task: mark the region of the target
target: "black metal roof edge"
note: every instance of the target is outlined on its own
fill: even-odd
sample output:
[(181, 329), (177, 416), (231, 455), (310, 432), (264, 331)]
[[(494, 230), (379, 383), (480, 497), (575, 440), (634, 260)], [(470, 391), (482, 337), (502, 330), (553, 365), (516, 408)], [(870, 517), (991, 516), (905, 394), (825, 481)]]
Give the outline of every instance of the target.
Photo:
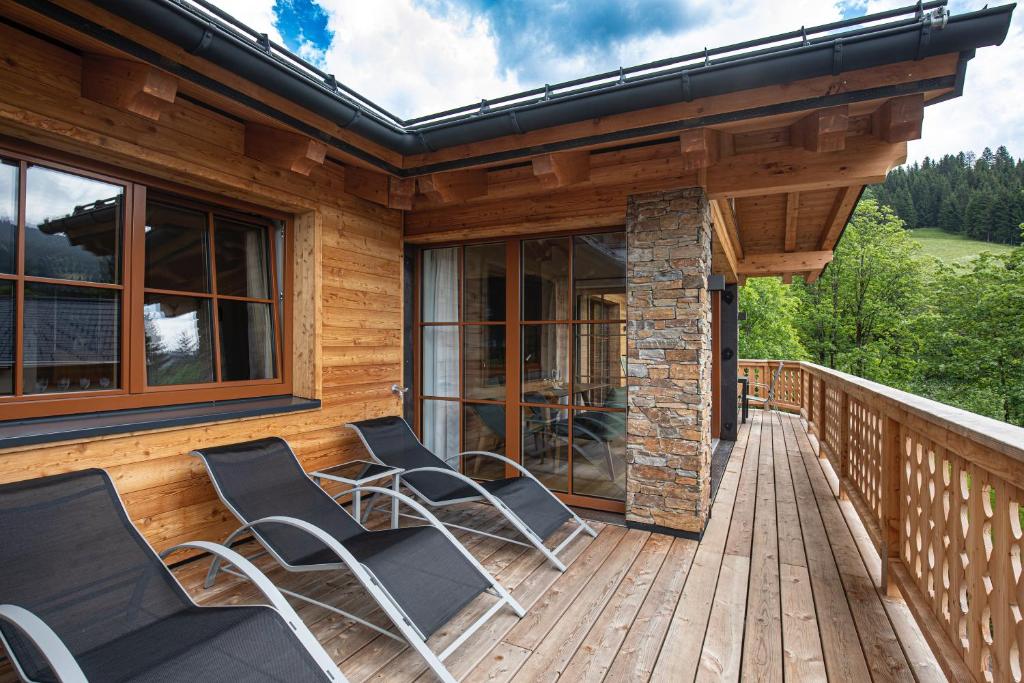
[[(567, 123), (758, 87), (953, 52), (964, 53), (984, 46), (1001, 44), (1007, 33), (1015, 3), (950, 17), (945, 27), (932, 27), (928, 15), (909, 26), (905, 21), (860, 30), (845, 42), (842, 34), (823, 42), (735, 57), (683, 71), (674, 70), (531, 103), (416, 130), (399, 126), (325, 86), (270, 52), (260, 49), (214, 18), (187, 7), (180, 0), (95, 0), (106, 10), (242, 76), (386, 148), (401, 154), (416, 154)], [(178, 63), (46, 0), (17, 0), (18, 2), (168, 71), (224, 94), (395, 175), (406, 176), (433, 170), (434, 166), (404, 170), (380, 158)], [(477, 158), (435, 166), (451, 168), (482, 162)]]

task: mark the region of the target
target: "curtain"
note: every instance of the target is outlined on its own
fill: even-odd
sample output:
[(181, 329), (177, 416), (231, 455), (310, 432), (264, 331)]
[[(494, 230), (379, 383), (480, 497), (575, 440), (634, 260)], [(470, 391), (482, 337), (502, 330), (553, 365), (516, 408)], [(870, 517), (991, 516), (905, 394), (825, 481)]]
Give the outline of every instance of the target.
[[(421, 297), (422, 303), (422, 321), (427, 322), (458, 322), (458, 302), (459, 250), (454, 248), (425, 250), (423, 257)], [(458, 328), (453, 326), (423, 326), (421, 367), (423, 372), (422, 383), (424, 395), (459, 398), (459, 361)], [(424, 400), (423, 405), (423, 429), (424, 445), (456, 468), (459, 449), (459, 402), (439, 401)]]
[[(250, 313), (248, 317), (249, 333), (249, 364), (251, 378), (274, 378), (274, 361), (275, 339), (272, 322), (271, 305), (249, 305)], [(244, 234), (245, 241), (246, 279), (247, 295), (257, 297), (274, 297), (274, 287), (269, 281), (265, 244), (265, 233), (259, 230), (247, 230)]]

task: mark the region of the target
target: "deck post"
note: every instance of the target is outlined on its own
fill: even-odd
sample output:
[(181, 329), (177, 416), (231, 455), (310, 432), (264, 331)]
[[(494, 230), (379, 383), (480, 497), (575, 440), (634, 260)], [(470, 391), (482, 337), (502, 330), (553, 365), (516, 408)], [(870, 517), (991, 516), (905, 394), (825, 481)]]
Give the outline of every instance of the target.
[(629, 409), (627, 429), (627, 474), (626, 515), (628, 524), (700, 535), (709, 516), (711, 441), (711, 307), (708, 279), (711, 273), (711, 209), (703, 190), (698, 187), (630, 196), (627, 208), (628, 265), (627, 270), (628, 299), (627, 334)]
[(724, 440), (736, 440), (738, 432), (737, 396), (738, 378), (738, 286), (734, 284), (727, 284), (720, 297), (720, 366), (721, 388), (720, 393), (721, 429), (720, 438)]

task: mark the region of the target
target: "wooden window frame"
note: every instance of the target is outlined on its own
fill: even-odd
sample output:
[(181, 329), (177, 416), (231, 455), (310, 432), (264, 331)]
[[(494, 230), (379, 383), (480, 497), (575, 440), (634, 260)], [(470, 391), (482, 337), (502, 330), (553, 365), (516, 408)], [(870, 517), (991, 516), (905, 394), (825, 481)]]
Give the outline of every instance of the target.
[[(15, 274), (0, 273), (0, 280), (15, 282), (15, 325), (14, 394), (0, 396), (2, 419), (25, 419), (95, 412), (288, 395), (292, 394), (292, 288), (294, 245), (293, 221), (290, 215), (154, 179), (57, 152), (24, 149), (22, 145), (0, 145), (0, 157), (19, 166)], [(213, 382), (184, 385), (147, 386), (143, 302), (146, 294), (164, 291), (144, 288), (146, 203), (149, 192), (165, 203), (204, 211), (208, 220), (210, 293), (164, 292), (170, 294), (210, 300), (215, 378)], [(125, 195), (121, 225), (120, 282), (115, 284), (93, 283), (25, 275), (26, 189), (27, 167), (35, 165), (124, 187)], [(110, 389), (24, 395), (24, 291), (26, 282), (119, 290), (121, 294), (120, 309), (119, 388)], [(274, 334), (275, 375), (274, 379), (221, 381), (218, 303), (222, 299), (271, 305)], [(271, 296), (267, 299), (216, 294), (215, 216), (250, 224), (266, 226)], [(275, 232), (283, 228), (283, 258), (279, 258)]]
[[(572, 481), (573, 437), (572, 421), (575, 413), (582, 410), (623, 413), (628, 410), (601, 406), (586, 406), (575, 403), (575, 332), (579, 325), (626, 325), (626, 318), (611, 320), (576, 319), (575, 314), (575, 299), (573, 237), (625, 232), (624, 225), (535, 234), (482, 238), (424, 245), (417, 250), (414, 278), (414, 380), (413, 384), (414, 426), (418, 435), (423, 436), (423, 400), (452, 402), (459, 406), (459, 451), (465, 451), (464, 418), (465, 406), (475, 404), (504, 405), (506, 417), (505, 456), (521, 464), (522, 408), (536, 407), (567, 411), (569, 416), (567, 487), (569, 493), (553, 491), (558, 498), (571, 505), (614, 512), (624, 512), (625, 501), (573, 493)], [(552, 239), (569, 237), (569, 318), (564, 320), (522, 320), (522, 285), (521, 281), (522, 242), (537, 239)], [(555, 324), (567, 324), (569, 328), (568, 379), (569, 402), (555, 404), (526, 402), (522, 400), (521, 334), (523, 325)], [(476, 244), (504, 244), (506, 248), (506, 315), (503, 321), (463, 321), (464, 301), (465, 247)], [(504, 326), (506, 333), (506, 397), (504, 401), (465, 398), (464, 375), (465, 370), (464, 327)], [(458, 320), (449, 322), (424, 322), (422, 318), (422, 296), (423, 254), (426, 250), (458, 247)], [(422, 394), (422, 356), (424, 327), (458, 327), (459, 363), (459, 397), (440, 397)], [(518, 476), (518, 471), (511, 467), (505, 467), (505, 477)]]

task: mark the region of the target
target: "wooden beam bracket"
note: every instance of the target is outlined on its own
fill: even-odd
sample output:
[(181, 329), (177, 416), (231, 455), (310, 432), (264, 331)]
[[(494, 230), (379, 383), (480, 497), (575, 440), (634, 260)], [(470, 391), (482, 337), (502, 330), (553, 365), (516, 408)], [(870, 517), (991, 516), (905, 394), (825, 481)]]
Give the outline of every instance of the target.
[(909, 141), (921, 138), (922, 132), (924, 109), (924, 96), (920, 93), (893, 98), (885, 102), (872, 116), (872, 127), (875, 134), (884, 141), (892, 143)]
[(326, 157), (327, 146), (323, 143), (298, 133), (247, 121), (245, 129), (245, 154), (253, 159), (306, 176), (315, 168), (322, 165)]
[(81, 96), (102, 104), (158, 121), (162, 113), (175, 103), (178, 84), (176, 78), (147, 64), (106, 56), (87, 54), (82, 57)]
[(544, 154), (533, 158), (531, 163), (534, 175), (538, 178), (542, 187), (549, 189), (564, 187), (589, 180), (590, 176), (590, 151), (580, 150), (567, 152)]
[(849, 110), (847, 105), (841, 105), (815, 111), (802, 118), (790, 127), (790, 142), (792, 146), (800, 147), (812, 152), (831, 152), (845, 149), (846, 143), (846, 137), (849, 127)]
[(407, 211), (412, 210), (413, 204), (413, 199), (416, 189), (416, 181), (412, 178), (405, 178), (389, 177), (389, 183), (388, 204), (389, 208)]
[(719, 132), (709, 128), (696, 128), (683, 131), (680, 136), (680, 148), (683, 158), (683, 171), (697, 171), (708, 168), (720, 159)]
[(446, 203), (464, 200), (485, 195), (487, 191), (487, 175), (485, 170), (462, 170), (446, 172), (435, 173), (419, 177), (417, 181), (418, 191), (433, 201)]

